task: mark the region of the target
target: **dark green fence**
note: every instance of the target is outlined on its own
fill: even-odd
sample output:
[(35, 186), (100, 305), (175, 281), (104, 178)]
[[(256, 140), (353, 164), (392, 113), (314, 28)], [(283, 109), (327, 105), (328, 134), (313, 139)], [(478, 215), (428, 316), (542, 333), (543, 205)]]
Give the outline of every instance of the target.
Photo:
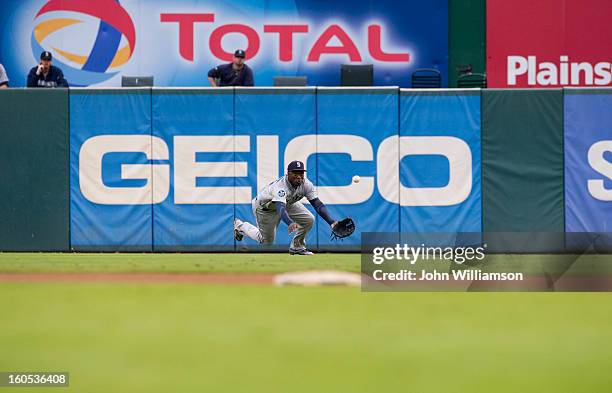
[(564, 232), (564, 177), (563, 154), (563, 94), (561, 89), (554, 90), (482, 90), (482, 124), (483, 232)]
[(0, 251), (60, 251), (69, 249), (69, 197), (68, 154), (69, 142), (68, 89), (46, 89), (24, 90), (10, 89), (0, 93)]

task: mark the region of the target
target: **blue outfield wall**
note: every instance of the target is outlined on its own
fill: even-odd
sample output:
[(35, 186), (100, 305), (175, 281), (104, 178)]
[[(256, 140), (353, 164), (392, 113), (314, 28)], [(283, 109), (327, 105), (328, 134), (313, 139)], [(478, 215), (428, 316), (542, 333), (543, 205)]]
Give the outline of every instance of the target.
[[(70, 94), (70, 243), (73, 250), (208, 251), (263, 250), (249, 239), (238, 243), (233, 240), (232, 224), (235, 217), (254, 222), (250, 201), (262, 187), (282, 175), (289, 160), (302, 159), (321, 199), (336, 218), (352, 216), (357, 224), (357, 233), (343, 242), (331, 243), (329, 226), (319, 217), (306, 242), (313, 250), (357, 251), (362, 232), (482, 232), (483, 213), (481, 147), (481, 93), (477, 90), (453, 90), (421, 91), (392, 88), (293, 88), (155, 89), (71, 89)], [(611, 89), (584, 90), (566, 89), (564, 96), (564, 151), (565, 173), (565, 230), (569, 232), (612, 232), (612, 146)], [(290, 238), (284, 224), (280, 223), (273, 250), (286, 250)], [(351, 182), (354, 175), (362, 177), (359, 183)]]
[(151, 89), (117, 90), (95, 89), (71, 89), (70, 94), (70, 215), (71, 248), (78, 251), (93, 250), (114, 250), (151, 251), (153, 230), (151, 166), (150, 162), (152, 150), (151, 137)]
[[(247, 166), (246, 171), (241, 173), (235, 178), (237, 190), (248, 189), (248, 193), (236, 200), (235, 213), (239, 219), (256, 224), (252, 209), (251, 200), (256, 197), (259, 190), (285, 173), (284, 169), (291, 160), (299, 159), (305, 162), (308, 178), (316, 183), (317, 171), (316, 155), (309, 155), (309, 151), (316, 151), (317, 146), (316, 141), (317, 134), (316, 119), (316, 88), (292, 88), (280, 89), (252, 88), (236, 88), (235, 101), (235, 119), (236, 123), (235, 134), (237, 138), (246, 138), (247, 149), (236, 153), (236, 161)], [(287, 249), (290, 239), (286, 225), (281, 223), (277, 231), (274, 244), (263, 249), (269, 250)], [(245, 236), (244, 241), (236, 243), (236, 250), (261, 250), (260, 245)], [(317, 245), (317, 221), (305, 240), (314, 249)], [(227, 237), (231, 222), (223, 227), (222, 233)], [(308, 209), (316, 215), (310, 205), (305, 203)]]
[(612, 232), (612, 89), (565, 89), (564, 102), (564, 137), (565, 159), (565, 201), (566, 232)]
[[(152, 136), (162, 141), (167, 147), (168, 153), (158, 167), (154, 160), (153, 165), (169, 174), (167, 179), (153, 179), (153, 192), (158, 194), (153, 207), (153, 246), (155, 251), (176, 250), (184, 251), (206, 249), (211, 251), (233, 249), (235, 240), (229, 235), (234, 215), (235, 196), (234, 192), (236, 151), (241, 149), (234, 142), (234, 95), (231, 89), (179, 89), (153, 90), (152, 101)], [(219, 171), (212, 174), (211, 165), (215, 165)]]
[[(397, 159), (397, 149), (384, 156), (377, 154), (383, 141), (398, 136), (398, 88), (343, 89), (333, 88), (319, 88), (317, 95), (317, 183), (320, 199), (329, 206), (329, 210), (333, 217), (338, 219), (349, 216), (356, 221), (357, 228), (354, 235), (339, 243), (330, 241), (331, 230), (324, 221), (319, 221), (318, 230), (318, 240), (319, 250), (360, 250), (361, 232), (397, 232), (400, 226), (398, 204), (383, 190), (391, 188), (391, 194), (395, 194), (396, 184), (394, 180), (397, 176), (386, 163)], [(352, 179), (354, 175), (360, 176), (360, 183), (353, 183)]]
[[(359, 250), (362, 231), (480, 231), (480, 106), (478, 93), (458, 91), (436, 95), (399, 95), (399, 88), (385, 88), (285, 88), (89, 90), (73, 90), (71, 100), (71, 242), (74, 250), (234, 251), (261, 249), (255, 242), (246, 239), (238, 244), (232, 238), (232, 222), (235, 217), (254, 222), (250, 201), (262, 187), (282, 175), (288, 162), (297, 158), (306, 162), (308, 178), (317, 186), (319, 195), (334, 217), (353, 217), (358, 225), (356, 234), (340, 243), (330, 242), (330, 227), (320, 218), (307, 238), (307, 245), (316, 250)], [(285, 225), (280, 223), (273, 250), (285, 250), (290, 240)], [(423, 187), (437, 198), (415, 202), (409, 193)], [(420, 148), (410, 151), (411, 141), (405, 137), (420, 137)], [(453, 142), (436, 154), (438, 138)], [(464, 194), (457, 196), (456, 179), (457, 168), (461, 168), (459, 190)], [(351, 182), (354, 175), (360, 176), (360, 183)]]
[(442, 229), (447, 232), (481, 232), (482, 224), (481, 171), (481, 101), (480, 92), (451, 90), (426, 92), (407, 90), (402, 90), (400, 100), (400, 132), (399, 181), (401, 213), (401, 232), (438, 232)]

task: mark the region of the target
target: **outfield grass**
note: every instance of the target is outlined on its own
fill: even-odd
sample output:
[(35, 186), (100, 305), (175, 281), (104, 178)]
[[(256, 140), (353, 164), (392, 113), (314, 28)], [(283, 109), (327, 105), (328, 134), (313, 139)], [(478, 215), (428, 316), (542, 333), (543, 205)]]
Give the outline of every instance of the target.
[[(174, 253), (167, 254), (143, 253), (0, 253), (0, 272), (150, 272), (251, 273), (271, 273), (295, 271), (327, 269), (356, 272), (360, 272), (360, 254), (324, 253), (306, 257), (302, 256), (291, 256), (285, 253), (260, 254), (256, 253)], [(486, 263), (492, 266), (516, 267), (516, 271), (532, 269), (537, 272), (560, 263), (564, 266), (569, 262), (577, 261), (571, 268), (576, 271), (593, 272), (612, 272), (612, 255), (586, 255), (579, 257), (568, 255), (536, 255), (502, 254), (500, 255), (488, 255)]]
[(186, 272), (217, 273), (221, 272), (236, 273), (256, 272), (267, 273), (322, 269), (329, 269), (358, 272), (360, 268), (360, 254), (318, 254), (306, 257), (302, 256), (291, 256), (285, 253), (265, 254), (220, 253), (210, 254), (205, 253), (195, 254), (169, 254), (81, 253), (0, 253), (0, 272)]
[[(556, 392), (608, 392), (612, 381), (612, 318), (608, 310), (612, 302), (612, 293), (362, 293), (358, 288), (334, 287), (312, 288), (161, 283), (34, 283), (0, 282), (0, 371), (70, 371), (71, 387), (62, 391), (85, 392), (359, 392)], [(359, 255), (319, 255), (312, 258), (291, 257), (281, 254), (264, 255), (242, 254), (0, 254), (0, 271), (280, 271), (330, 267), (347, 270), (358, 270)], [(0, 388), (1, 392), (39, 392), (40, 388)]]
[(0, 370), (65, 370), (71, 372), (71, 391), (80, 392), (320, 392), (543, 392), (605, 392), (612, 386), (612, 320), (608, 311), (612, 298), (610, 294), (397, 293), (365, 294), (354, 288), (290, 288), (160, 284), (60, 283), (1, 283), (0, 306), (4, 320), (0, 326)]

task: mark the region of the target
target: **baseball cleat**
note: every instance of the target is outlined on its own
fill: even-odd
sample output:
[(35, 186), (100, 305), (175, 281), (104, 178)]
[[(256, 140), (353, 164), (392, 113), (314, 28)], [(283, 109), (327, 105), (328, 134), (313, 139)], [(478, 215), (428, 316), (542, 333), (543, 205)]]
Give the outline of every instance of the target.
[(314, 255), (314, 253), (313, 252), (309, 250), (304, 248), (305, 249), (294, 250), (290, 249), (289, 252), (290, 255)]
[(236, 241), (240, 241), (243, 239), (243, 235), (241, 231), (238, 228), (243, 222), (240, 220), (236, 218), (234, 221), (234, 238)]

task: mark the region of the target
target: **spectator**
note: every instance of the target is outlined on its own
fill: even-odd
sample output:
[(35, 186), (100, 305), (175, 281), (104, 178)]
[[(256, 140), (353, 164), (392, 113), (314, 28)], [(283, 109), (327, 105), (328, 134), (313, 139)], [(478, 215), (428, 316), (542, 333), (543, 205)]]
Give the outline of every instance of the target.
[(6, 88), (8, 87), (8, 83), (9, 81), (8, 76), (2, 64), (0, 62), (0, 88)]
[[(245, 57), (245, 51), (240, 49), (235, 51), (232, 63), (220, 65), (212, 69), (208, 73), (208, 78), (212, 87), (225, 86), (254, 86), (253, 74), (251, 68), (244, 63)], [(220, 81), (217, 83), (216, 78)]]
[(27, 87), (48, 87), (52, 88), (59, 87), (68, 87), (68, 83), (64, 77), (61, 69), (52, 65), (52, 53), (45, 51), (41, 53), (40, 59), (41, 59), (39, 64), (31, 69), (27, 78)]

